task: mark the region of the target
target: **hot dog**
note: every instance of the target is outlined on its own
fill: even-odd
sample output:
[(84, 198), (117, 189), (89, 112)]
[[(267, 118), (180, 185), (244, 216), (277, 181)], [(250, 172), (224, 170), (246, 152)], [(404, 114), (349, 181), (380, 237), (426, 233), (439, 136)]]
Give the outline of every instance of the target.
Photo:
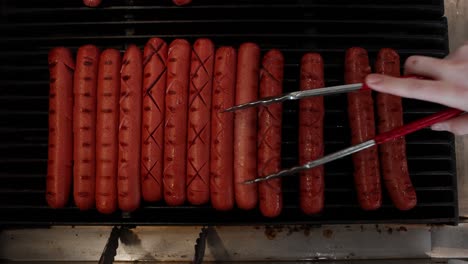
[(62, 47), (52, 49), (49, 53), (48, 60), (50, 75), (49, 112), (49, 126), (48, 165), (46, 183), (46, 199), (49, 206), (53, 208), (63, 208), (67, 203), (70, 195), (72, 171), (73, 141), (73, 125), (72, 121), (73, 111), (73, 76), (75, 68), (75, 63), (71, 51)]
[[(234, 164), (235, 198), (237, 206), (241, 209), (247, 210), (255, 208), (258, 200), (257, 193), (257, 188), (254, 184), (248, 185), (243, 184), (244, 181), (255, 179), (257, 175), (257, 108), (250, 108), (235, 112), (234, 123)], [(258, 96), (259, 62), (260, 58), (260, 49), (255, 43), (245, 43), (240, 46), (238, 54), (236, 94), (235, 99), (235, 104), (240, 104), (256, 100)]]
[[(258, 117), (258, 158), (257, 162), (259, 176), (263, 177), (280, 170), (281, 162), (282, 104), (273, 104), (268, 106), (259, 108)], [(284, 70), (284, 58), (282, 54), (279, 50), (270, 50), (264, 56), (262, 62), (262, 67), (260, 75), (260, 98), (272, 96), (282, 95)], [(259, 184), (260, 212), (267, 217), (276, 217), (281, 213), (283, 204), (282, 198), (281, 179), (277, 178)]]
[(187, 199), (191, 204), (200, 205), (208, 202), (210, 195), (209, 189), (210, 157), (210, 136), (211, 132), (210, 125), (210, 120), (212, 85), (214, 53), (214, 45), (209, 39), (199, 39), (194, 43), (192, 52), (190, 80), (188, 112), (187, 155)]
[(115, 211), (117, 207), (117, 174), (118, 152), (118, 133), (119, 115), (120, 81), (121, 56), (119, 51), (114, 49), (107, 49), (101, 53), (99, 61), (98, 83), (97, 90), (97, 108), (96, 131), (96, 207), (99, 212), (107, 214)]
[(119, 208), (123, 211), (130, 212), (135, 210), (139, 207), (140, 201), (140, 176), (141, 136), (142, 89), (143, 70), (141, 49), (134, 45), (129, 45), (123, 57), (122, 63), (121, 74), (120, 107), (119, 140), (118, 175), (118, 202)]
[(190, 4), (192, 1), (190, 0), (173, 0), (173, 3), (176, 5), (181, 6)]
[[(308, 162), (323, 157), (324, 149), (323, 124), (324, 120), (324, 104), (323, 97), (314, 97), (312, 98), (304, 99), (299, 102), (299, 164), (304, 164)], [(300, 208), (306, 214), (315, 214), (321, 212), (324, 206), (324, 166), (320, 166), (300, 173)], [(322, 57), (316, 53), (308, 53), (303, 56), (301, 62), (300, 89), (305, 90), (324, 87), (324, 65)]]
[(186, 40), (180, 39), (176, 39), (169, 45), (167, 64), (167, 79), (165, 104), (166, 104), (165, 116), (164, 139), (164, 168), (163, 177), (164, 199), (168, 205), (174, 206), (184, 204), (186, 197), (186, 153), (187, 131), (187, 109), (191, 50), (190, 44)]
[(167, 45), (162, 39), (156, 38), (152, 38), (147, 43), (144, 50), (144, 70), (143, 93), (142, 139), (141, 170), (142, 192), (143, 200), (152, 202), (162, 200), (162, 187), (164, 132), (165, 95), (166, 83), (166, 71)]
[(210, 196), (212, 205), (215, 209), (224, 211), (232, 209), (234, 205), (233, 176), (233, 137), (234, 113), (221, 113), (222, 110), (232, 106), (234, 103), (236, 78), (237, 56), (235, 49), (231, 47), (221, 47), (216, 51), (214, 68), (213, 91), (212, 100), (211, 123), (210, 178)]
[(100, 0), (83, 0), (83, 2), (86, 6), (91, 7), (96, 7), (100, 5), (102, 1)]
[[(381, 164), (384, 182), (391, 199), (397, 208), (401, 210), (409, 210), (416, 206), (417, 200), (416, 194), (411, 182), (409, 175), (406, 157), (406, 145), (404, 137), (385, 143), (379, 146)], [(387, 132), (392, 129), (403, 125), (403, 111), (401, 97), (383, 93), (377, 93), (377, 105), (379, 121), (378, 122), (378, 129), (379, 133)], [(400, 76), (400, 61), (398, 53), (394, 50), (385, 48), (379, 51), (375, 67), (377, 73), (393, 76)]]
[(74, 106), (73, 119), (74, 141), (74, 198), (76, 206), (81, 210), (87, 210), (94, 207), (95, 203), (95, 152), (96, 148), (95, 144), (96, 122), (96, 98), (99, 52), (98, 48), (92, 45), (86, 45), (79, 48), (76, 61), (76, 69), (74, 77)]
[[(357, 190), (358, 198), (361, 208), (365, 210), (377, 210), (381, 205), (381, 188), (377, 148), (375, 146), (356, 153), (352, 156), (354, 167), (354, 177)], [(354, 145), (373, 138), (375, 135), (374, 112), (371, 90), (353, 92), (348, 94), (348, 112), (351, 131), (351, 143)], [(362, 82), (366, 75), (370, 73), (370, 68), (366, 49), (354, 47), (347, 50), (345, 61), (345, 82), (349, 84)]]

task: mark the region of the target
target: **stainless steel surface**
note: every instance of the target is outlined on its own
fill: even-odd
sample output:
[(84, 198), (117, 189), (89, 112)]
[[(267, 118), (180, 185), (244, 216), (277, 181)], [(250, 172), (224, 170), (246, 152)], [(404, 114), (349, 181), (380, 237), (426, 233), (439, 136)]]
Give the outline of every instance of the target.
[(336, 94), (349, 92), (361, 89), (363, 84), (359, 83), (355, 84), (350, 84), (321, 88), (301, 91), (297, 91), (273, 97), (265, 97), (255, 101), (237, 105), (226, 109), (222, 112), (233, 112), (239, 110), (262, 105), (266, 105), (283, 102), (289, 100), (297, 100), (310, 97), (316, 96), (320, 96)]
[[(468, 1), (464, 0), (445, 0), (445, 13), (448, 20), (448, 24), (450, 48), (451, 51), (464, 44), (468, 39)], [(459, 213), (461, 217), (468, 217), (468, 136), (460, 136), (456, 138), (456, 149), (457, 165), (458, 187)]]
[(364, 142), (350, 147), (336, 152), (325, 156), (319, 159), (312, 161), (300, 166), (293, 167), (288, 169), (282, 170), (276, 173), (263, 177), (257, 178), (253, 180), (245, 181), (244, 184), (250, 184), (265, 181), (276, 178), (293, 175), (297, 175), (298, 172), (311, 169), (324, 164), (341, 158), (352, 154), (373, 146), (377, 143), (373, 140), (369, 140)]
[[(319, 228), (300, 226), (256, 227), (216, 227), (208, 234), (205, 260), (243, 261), (289, 260), (352, 259), (370, 258), (374, 259), (399, 257), (404, 258), (427, 258), (426, 252), (431, 252), (430, 228), (425, 226), (413, 228), (394, 226), (359, 225), (357, 226), (324, 226)], [(0, 235), (0, 259), (58, 261), (98, 260), (112, 227), (54, 227), (48, 230), (31, 229), (4, 230)], [(121, 240), (117, 253), (116, 260), (127, 261), (143, 260), (189, 261), (193, 258), (195, 241), (200, 231), (200, 227), (139, 227), (134, 229)], [(359, 244), (355, 239), (359, 233)]]
[[(453, 227), (437, 227), (421, 225), (404, 226), (400, 225), (368, 225), (330, 226), (315, 227), (311, 226), (249, 226), (213, 227), (208, 231), (205, 257), (205, 261), (281, 261), (352, 260), (367, 259), (374, 260), (445, 258), (449, 257), (468, 258), (467, 242), (468, 232), (468, 225), (463, 224)], [(0, 231), (0, 259), (22, 261), (98, 261), (112, 227), (91, 227), (53, 227), (49, 229), (15, 229)], [(196, 226), (188, 227), (184, 226), (176, 227), (138, 227), (122, 233), (117, 251), (116, 261), (192, 261), (194, 254), (194, 244), (202, 227)]]

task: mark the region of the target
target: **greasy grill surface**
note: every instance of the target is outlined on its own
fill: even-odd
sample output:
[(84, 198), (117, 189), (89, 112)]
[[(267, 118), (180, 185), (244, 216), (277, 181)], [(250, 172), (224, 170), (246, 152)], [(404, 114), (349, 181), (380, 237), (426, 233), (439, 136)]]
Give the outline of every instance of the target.
[[(418, 207), (408, 212), (401, 212), (394, 208), (385, 192), (384, 205), (377, 212), (362, 212), (358, 205), (352, 175), (352, 159), (346, 158), (326, 165), (326, 206), (322, 214), (315, 216), (304, 216), (298, 207), (298, 181), (295, 176), (284, 180), (284, 211), (277, 219), (264, 219), (257, 210), (249, 212), (235, 210), (227, 213), (217, 212), (206, 206), (167, 207), (163, 204), (146, 204), (132, 215), (115, 214), (110, 216), (99, 215), (95, 211), (81, 212), (71, 204), (66, 209), (52, 210), (47, 207), (44, 193), (47, 162), (48, 110), (48, 79), (47, 52), (52, 47), (61, 45), (70, 47), (75, 51), (82, 44), (95, 44), (101, 47), (114, 47), (123, 51), (128, 43), (142, 45), (152, 36), (162, 36), (167, 42), (182, 37), (192, 42), (199, 37), (209, 37), (218, 45), (237, 45), (246, 41), (253, 41), (259, 44), (263, 51), (279, 47), (284, 53), (286, 61), (284, 86), (286, 91), (298, 90), (299, 61), (301, 56), (308, 51), (321, 52), (325, 61), (326, 85), (343, 84), (343, 65), (345, 48), (357, 45), (368, 48), (372, 64), (380, 47), (394, 47), (404, 59), (413, 54), (418, 54), (442, 57), (447, 54), (447, 26), (441, 0), (415, 0), (410, 3), (405, 0), (355, 0), (351, 2), (344, 0), (282, 0), (268, 1), (226, 0), (220, 1), (194, 0), (194, 4), (183, 8), (176, 7), (168, 0), (107, 0), (100, 9), (90, 9), (82, 6), (82, 1), (40, 0), (28, 1), (2, 0), (0, 30), (2, 36), (0, 42), (0, 155), (0, 224), (105, 224), (120, 223), (143, 224), (181, 224), (306, 223), (402, 222), (423, 223), (455, 223), (457, 219), (456, 182), (453, 138), (450, 134), (423, 130), (407, 137), (408, 166), (418, 197)], [(327, 154), (350, 145), (346, 108), (346, 95), (326, 97), (325, 140)], [(287, 102), (284, 107), (283, 144), (283, 168), (297, 164), (297, 102)], [(404, 118), (407, 123), (443, 108), (434, 104), (404, 99)]]

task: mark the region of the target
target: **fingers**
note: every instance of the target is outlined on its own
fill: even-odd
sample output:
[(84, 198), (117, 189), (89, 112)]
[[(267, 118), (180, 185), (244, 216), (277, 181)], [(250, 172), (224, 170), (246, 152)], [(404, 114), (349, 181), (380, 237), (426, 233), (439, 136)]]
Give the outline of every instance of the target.
[(459, 100), (468, 97), (468, 90), (464, 89), (460, 86), (450, 83), (441, 81), (431, 80), (408, 79), (398, 78), (377, 74), (371, 74), (366, 77), (366, 84), (371, 88), (377, 91), (414, 99), (429, 101), (468, 111), (468, 105), (465, 100)]
[(413, 74), (422, 76), (427, 77), (433, 79), (442, 79), (448, 74), (452, 71), (450, 62), (446, 60), (422, 56), (411, 56), (406, 60), (405, 65), (405, 74)]
[(464, 114), (464, 115), (442, 122), (435, 124), (431, 127), (432, 130), (439, 131), (449, 131), (455, 134), (456, 135), (464, 135), (468, 134), (468, 114)]

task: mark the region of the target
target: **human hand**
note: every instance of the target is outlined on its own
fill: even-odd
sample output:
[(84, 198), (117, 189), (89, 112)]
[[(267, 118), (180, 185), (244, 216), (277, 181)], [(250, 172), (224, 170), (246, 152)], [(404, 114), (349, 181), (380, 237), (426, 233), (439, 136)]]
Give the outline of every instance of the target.
[[(396, 95), (404, 97), (428, 101), (437, 103), (462, 110), (468, 111), (468, 42), (443, 59), (440, 59), (422, 56), (412, 56), (407, 59), (405, 63), (405, 74), (414, 74), (430, 78), (433, 80), (408, 79), (398, 78), (376, 74), (372, 74), (368, 75), (365, 81), (370, 88), (377, 91)], [(438, 131), (449, 131), (457, 135), (461, 135), (468, 134), (468, 113), (452, 119), (435, 124), (431, 128)]]

